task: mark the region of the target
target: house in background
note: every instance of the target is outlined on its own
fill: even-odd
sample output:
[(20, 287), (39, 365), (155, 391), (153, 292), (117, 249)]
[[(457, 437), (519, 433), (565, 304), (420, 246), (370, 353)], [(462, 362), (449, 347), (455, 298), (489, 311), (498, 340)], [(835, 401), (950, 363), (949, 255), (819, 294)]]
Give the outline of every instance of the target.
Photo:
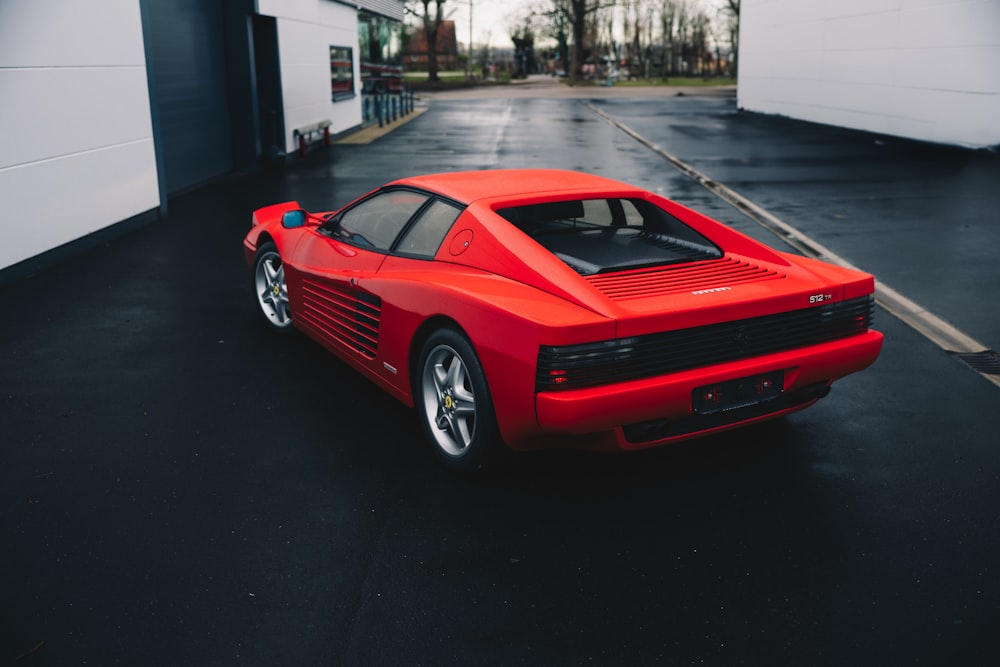
[[(455, 24), (452, 20), (444, 20), (438, 29), (436, 42), (437, 46), (436, 50), (439, 70), (456, 70), (462, 68), (458, 60), (458, 49)], [(417, 28), (413, 33), (404, 58), (407, 70), (425, 71), (428, 67), (428, 61), (429, 45), (427, 33), (423, 28)]]

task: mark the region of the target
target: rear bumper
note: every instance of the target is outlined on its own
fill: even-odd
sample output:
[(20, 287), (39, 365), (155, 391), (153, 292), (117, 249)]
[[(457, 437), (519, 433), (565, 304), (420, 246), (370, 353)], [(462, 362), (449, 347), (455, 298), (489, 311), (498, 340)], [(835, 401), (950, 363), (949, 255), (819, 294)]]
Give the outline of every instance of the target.
[[(839, 378), (864, 369), (876, 360), (882, 347), (883, 335), (875, 330), (860, 335), (808, 347), (631, 382), (569, 391), (540, 393), (536, 397), (536, 414), (540, 431), (553, 435), (562, 434), (575, 436), (594, 449), (641, 449), (708, 434), (776, 417), (809, 406), (825, 393), (823, 389)], [(784, 375), (784, 392), (779, 399), (719, 415), (705, 416), (695, 414), (692, 408), (692, 394), (698, 387), (780, 370)]]

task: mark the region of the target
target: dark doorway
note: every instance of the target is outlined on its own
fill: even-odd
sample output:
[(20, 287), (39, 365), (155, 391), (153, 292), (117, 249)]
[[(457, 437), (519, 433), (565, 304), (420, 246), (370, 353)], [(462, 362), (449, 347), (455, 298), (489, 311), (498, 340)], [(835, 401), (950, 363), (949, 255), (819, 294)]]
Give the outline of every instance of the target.
[(254, 61), (256, 77), (256, 102), (258, 114), (259, 153), (266, 168), (280, 166), (284, 161), (285, 151), (283, 105), (276, 18), (253, 14), (252, 22)]

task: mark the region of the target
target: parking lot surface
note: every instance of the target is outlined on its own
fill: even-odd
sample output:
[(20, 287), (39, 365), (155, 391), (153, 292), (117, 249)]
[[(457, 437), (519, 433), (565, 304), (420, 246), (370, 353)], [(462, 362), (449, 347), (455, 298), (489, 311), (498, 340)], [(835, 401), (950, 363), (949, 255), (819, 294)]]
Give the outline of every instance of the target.
[(339, 145), (291, 162), (284, 171), (228, 178), (170, 201), (168, 217), (1, 289), (0, 352), (2, 447), (0, 527), (4, 536), (0, 660), (21, 665), (338, 664), (992, 664), (998, 651), (1000, 508), (1000, 389), (881, 308), (875, 317), (887, 343), (874, 367), (842, 381), (816, 406), (780, 421), (668, 448), (615, 457), (563, 451), (524, 456), (486, 477), (460, 478), (439, 467), (423, 442), (415, 416), (300, 335), (279, 340), (256, 321), (240, 243), (254, 207), (295, 198), (316, 211), (333, 209), (388, 180), (417, 173), (510, 167), (557, 167), (599, 173), (665, 194), (786, 251), (784, 243), (594, 111), (598, 109), (799, 229), (988, 346), (1000, 348), (1000, 314), (992, 307), (1000, 282), (992, 255), (1000, 245), (1000, 161), (995, 154), (921, 144), (740, 112), (731, 94), (561, 93), (521, 89), (424, 97), (428, 112), (368, 145)]

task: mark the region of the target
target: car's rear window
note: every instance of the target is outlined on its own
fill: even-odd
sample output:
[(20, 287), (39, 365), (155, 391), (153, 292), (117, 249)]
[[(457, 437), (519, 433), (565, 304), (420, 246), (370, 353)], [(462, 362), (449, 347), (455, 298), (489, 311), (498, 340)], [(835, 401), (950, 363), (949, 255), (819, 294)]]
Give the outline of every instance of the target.
[(722, 257), (722, 252), (706, 238), (670, 214), (645, 200), (621, 198), (598, 198), (548, 203), (499, 209), (497, 213), (523, 231), (579, 273), (587, 275)]

